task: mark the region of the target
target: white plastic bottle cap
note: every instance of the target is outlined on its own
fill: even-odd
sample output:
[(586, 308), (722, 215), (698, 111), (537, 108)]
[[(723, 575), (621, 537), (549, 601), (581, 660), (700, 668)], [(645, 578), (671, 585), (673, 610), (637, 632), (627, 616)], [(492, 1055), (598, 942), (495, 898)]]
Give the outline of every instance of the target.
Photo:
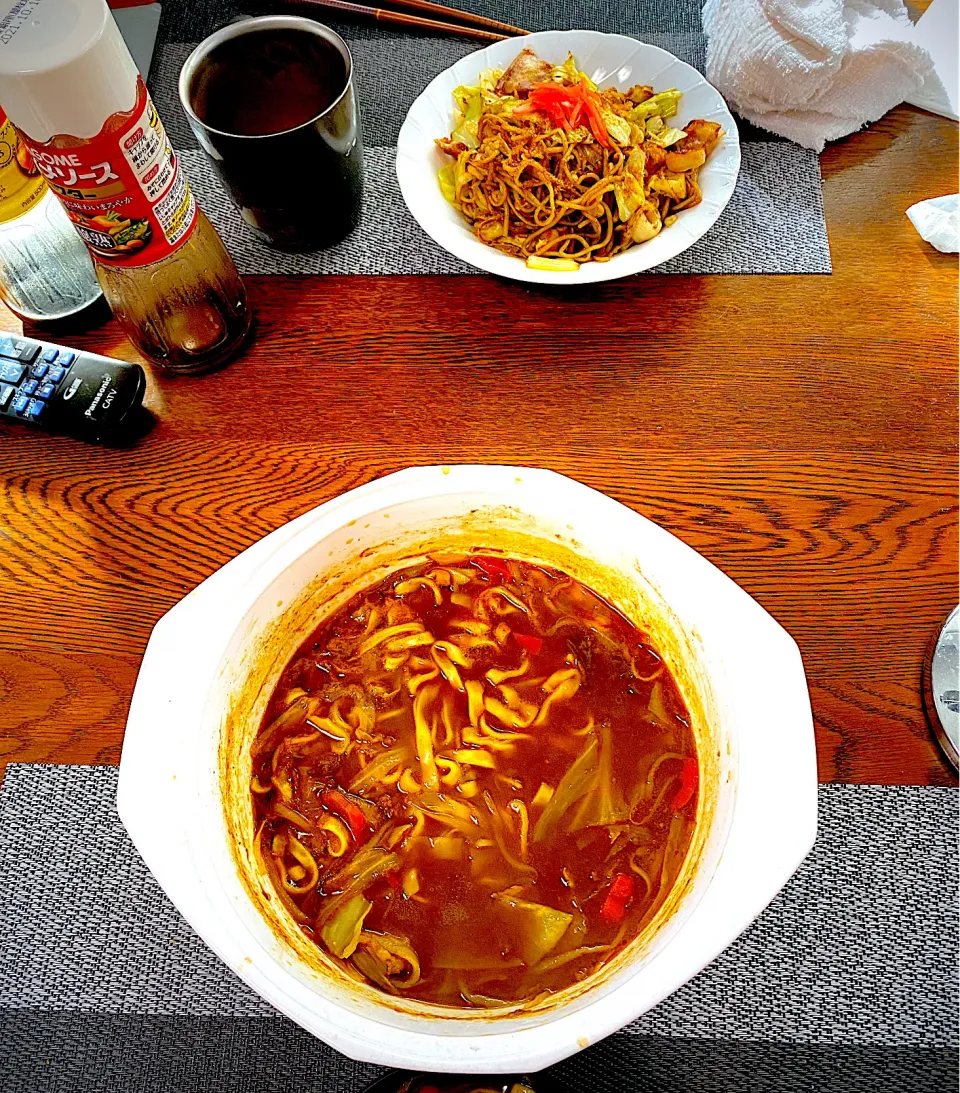
[(87, 140), (98, 134), (105, 120), (116, 112), (131, 110), (136, 98), (137, 69), (104, 0), (0, 0), (0, 102), (13, 123), (32, 139), (42, 144), (59, 133)]

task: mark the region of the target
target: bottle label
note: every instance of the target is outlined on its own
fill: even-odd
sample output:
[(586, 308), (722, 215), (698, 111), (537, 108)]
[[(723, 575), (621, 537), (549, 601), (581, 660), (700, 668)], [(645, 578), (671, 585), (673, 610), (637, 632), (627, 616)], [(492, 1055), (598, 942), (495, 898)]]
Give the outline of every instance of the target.
[(197, 206), (142, 79), (138, 77), (136, 102), (132, 110), (110, 115), (97, 135), (87, 140), (59, 134), (43, 144), (25, 138), (38, 168), (60, 200), (95, 260), (105, 265), (128, 267), (147, 265), (165, 258), (186, 241), (196, 222)]
[(41, 200), (46, 191), (45, 183), (29, 151), (11, 122), (0, 107), (0, 223), (12, 220), (24, 214)]

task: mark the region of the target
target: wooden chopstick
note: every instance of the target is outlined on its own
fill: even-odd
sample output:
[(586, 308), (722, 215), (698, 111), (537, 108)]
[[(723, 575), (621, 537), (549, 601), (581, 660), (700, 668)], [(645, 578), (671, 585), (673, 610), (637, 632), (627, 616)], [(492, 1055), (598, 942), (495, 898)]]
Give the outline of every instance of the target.
[(528, 33), (524, 30), (430, 2), (430, 0), (395, 0), (395, 2), (424, 11), (441, 12), (464, 20), (468, 19), (477, 25), (464, 25), (420, 17), (402, 12), (340, 0), (284, 0), (282, 7), (313, 9), (324, 8), (373, 19), (384, 25), (426, 30), (479, 41), (499, 41), (511, 37)]
[(392, 7), (417, 11), (440, 17), (444, 21), (449, 21), (468, 26), (480, 27), (504, 36), (516, 36), (527, 35), (529, 31), (492, 19), (427, 0), (389, 0)]

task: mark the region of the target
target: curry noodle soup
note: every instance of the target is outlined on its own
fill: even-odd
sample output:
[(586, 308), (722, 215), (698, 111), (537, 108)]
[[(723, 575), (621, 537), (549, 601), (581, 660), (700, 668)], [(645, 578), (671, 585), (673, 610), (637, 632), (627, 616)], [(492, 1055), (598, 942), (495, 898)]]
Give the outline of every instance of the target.
[(502, 557), (437, 553), (423, 563), (400, 570), (352, 598), (304, 642), (279, 679), (252, 747), (252, 796), (256, 854), (278, 897), (308, 938), (338, 961), (348, 974), (390, 993), (448, 1006), (491, 1007), (541, 998), (586, 979), (638, 936), (663, 903), (680, 872), (694, 833), (700, 780), (694, 736), (678, 687), (645, 633), (581, 583), (552, 568)]

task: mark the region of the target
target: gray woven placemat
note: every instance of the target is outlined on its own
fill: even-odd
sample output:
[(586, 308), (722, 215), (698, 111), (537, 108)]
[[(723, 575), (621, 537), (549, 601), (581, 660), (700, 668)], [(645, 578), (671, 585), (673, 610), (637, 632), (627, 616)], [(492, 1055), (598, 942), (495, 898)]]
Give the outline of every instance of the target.
[[(954, 790), (910, 787), (823, 786), (820, 791), (820, 838), (808, 860), (759, 920), (699, 976), (629, 1028), (555, 1070), (574, 1087), (604, 1093), (632, 1089), (709, 1090), (944, 1089), (957, 1064), (957, 795)], [(263, 1002), (205, 947), (165, 897), (133, 849), (115, 813), (115, 768), (15, 765), (8, 769), (0, 797), (0, 1024), (10, 1051), (0, 1054), (0, 1089), (138, 1091), (167, 1089), (266, 1090), (351, 1090), (376, 1070), (350, 1062), (305, 1034)], [(632, 1084), (615, 1084), (611, 1068), (630, 1071)]]
[[(204, 207), (236, 259), (242, 273), (313, 274), (458, 274), (477, 271), (438, 247), (411, 218), (400, 194), (394, 167), (396, 139), (407, 110), (425, 85), (437, 74), (477, 46), (457, 39), (404, 35), (374, 27), (331, 23), (347, 40), (354, 55), (367, 154), (364, 217), (349, 239), (329, 251), (299, 256), (272, 250), (251, 237), (193, 138), (177, 97), (177, 79), (182, 62), (198, 40), (236, 14), (258, 10), (229, 0), (208, 0), (200, 4), (166, 3), (150, 78), (151, 89), (174, 146), (181, 150), (186, 171)], [(830, 273), (831, 265), (822, 202), (819, 160), (814, 153), (745, 125), (741, 130), (744, 163), (732, 201), (714, 228), (688, 251), (656, 268), (658, 273)], [(667, 49), (702, 71), (706, 47), (696, 0), (672, 0), (656, 6), (639, 0), (618, 6), (607, 0), (559, 0), (535, 13), (515, 0), (482, 0), (467, 7), (536, 29), (548, 27), (585, 27), (631, 34)]]
[[(291, 255), (262, 244), (239, 226), (235, 209), (226, 199), (210, 164), (200, 151), (185, 151), (180, 154), (199, 201), (226, 242), (242, 274), (473, 274), (477, 270), (448, 253), (423, 232), (403, 203), (394, 168), (394, 148), (370, 148), (365, 154), (365, 206), (361, 227), (336, 247), (310, 254)], [(782, 273), (808, 269), (820, 260), (819, 234), (823, 212), (809, 205), (804, 194), (805, 150), (786, 142), (778, 144), (754, 143), (744, 146), (741, 174), (735, 193), (714, 229), (686, 251), (658, 267), (657, 273)], [(784, 219), (793, 225), (792, 233), (784, 236)]]

